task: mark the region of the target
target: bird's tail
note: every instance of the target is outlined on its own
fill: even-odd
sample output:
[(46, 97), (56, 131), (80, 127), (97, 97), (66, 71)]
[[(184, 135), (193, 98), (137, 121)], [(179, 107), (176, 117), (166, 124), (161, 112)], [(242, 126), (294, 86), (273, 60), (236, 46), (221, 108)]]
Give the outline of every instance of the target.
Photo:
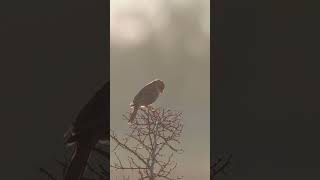
[(64, 178), (64, 180), (80, 180), (83, 175), (90, 155), (91, 149), (91, 147), (87, 145), (83, 146), (81, 146), (77, 145), (76, 149), (73, 155), (70, 165), (69, 165), (65, 175)]
[(139, 108), (135, 106), (133, 111), (130, 117), (129, 122), (130, 123), (132, 123), (136, 116), (138, 109)]

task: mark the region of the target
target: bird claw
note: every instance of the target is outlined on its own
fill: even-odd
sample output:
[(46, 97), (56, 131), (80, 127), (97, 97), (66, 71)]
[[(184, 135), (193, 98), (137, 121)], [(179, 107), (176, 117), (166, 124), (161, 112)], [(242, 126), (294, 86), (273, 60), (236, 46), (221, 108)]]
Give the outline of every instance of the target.
[(148, 105), (147, 108), (148, 110), (154, 112), (155, 110), (155, 108), (150, 105)]

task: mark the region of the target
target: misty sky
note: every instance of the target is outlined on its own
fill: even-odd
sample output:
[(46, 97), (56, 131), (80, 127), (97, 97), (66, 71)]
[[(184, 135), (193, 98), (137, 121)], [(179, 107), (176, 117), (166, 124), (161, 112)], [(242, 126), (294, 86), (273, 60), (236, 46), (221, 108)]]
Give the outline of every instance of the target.
[[(176, 155), (179, 164), (175, 175), (183, 175), (185, 180), (203, 179), (201, 180), (209, 179), (210, 135), (210, 113), (209, 109), (210, 95), (209, 89), (210, 83), (209, 73), (210, 73), (209, 16), (209, 0), (197, 1), (147, 1), (139, 0), (135, 1), (121, 0), (111, 0), (111, 17), (110, 21), (111, 37), (111, 128), (120, 134), (128, 132), (128, 125), (126, 121), (122, 120), (122, 115), (129, 111), (129, 104), (137, 92), (148, 82), (156, 78), (162, 79), (166, 83), (166, 87), (164, 92), (154, 105), (172, 109), (183, 113), (184, 128), (181, 147), (186, 151), (181, 155)], [(115, 178), (116, 174), (110, 177)]]

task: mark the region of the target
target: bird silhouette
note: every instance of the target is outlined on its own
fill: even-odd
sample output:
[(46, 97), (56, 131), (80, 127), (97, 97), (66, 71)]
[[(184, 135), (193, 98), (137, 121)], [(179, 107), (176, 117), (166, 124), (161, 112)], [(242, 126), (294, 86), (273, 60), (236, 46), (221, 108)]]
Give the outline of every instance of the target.
[(133, 107), (133, 111), (130, 117), (129, 122), (130, 123), (132, 123), (136, 116), (138, 109), (143, 106), (148, 106), (155, 102), (161, 93), (163, 93), (165, 86), (164, 82), (158, 79), (155, 79), (143, 87), (137, 94), (134, 98), (130, 106)]
[(103, 86), (89, 101), (80, 111), (75, 120), (71, 128), (66, 132), (64, 137), (65, 141), (65, 145), (70, 146), (76, 146), (72, 156), (70, 165), (68, 167), (63, 180), (80, 180), (85, 170), (90, 154), (92, 150), (99, 141), (103, 141), (108, 140), (109, 134), (109, 130), (110, 110), (109, 106), (110, 96), (110, 82), (106, 82)]

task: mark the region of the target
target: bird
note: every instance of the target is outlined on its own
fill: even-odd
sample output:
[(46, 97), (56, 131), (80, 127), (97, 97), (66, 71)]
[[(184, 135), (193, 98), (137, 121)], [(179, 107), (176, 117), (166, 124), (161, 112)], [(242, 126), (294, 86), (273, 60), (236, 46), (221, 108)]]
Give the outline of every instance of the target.
[(163, 81), (159, 79), (156, 79), (152, 81), (144, 86), (137, 94), (130, 105), (133, 109), (133, 111), (129, 119), (129, 123), (132, 123), (136, 116), (137, 112), (140, 107), (146, 107), (150, 105), (156, 101), (160, 94), (162, 94), (165, 87), (165, 85)]
[(64, 142), (66, 146), (76, 146), (72, 156), (71, 161), (64, 176), (64, 180), (80, 180), (84, 173), (91, 152), (97, 143), (102, 142), (108, 140), (109, 135), (110, 119), (110, 107), (109, 103), (110, 99), (110, 83), (108, 80), (103, 86), (100, 90), (98, 90), (85, 106), (81, 109), (71, 127), (64, 135)]

